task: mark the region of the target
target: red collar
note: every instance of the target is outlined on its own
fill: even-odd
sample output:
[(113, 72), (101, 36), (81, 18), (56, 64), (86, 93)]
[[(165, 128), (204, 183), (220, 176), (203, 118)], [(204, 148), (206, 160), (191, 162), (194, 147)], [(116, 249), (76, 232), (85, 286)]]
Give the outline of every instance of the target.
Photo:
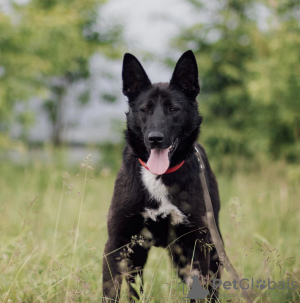
[[(183, 160), (182, 162), (166, 170), (167, 171), (163, 174), (168, 174), (176, 171), (183, 165), (185, 161)], [(149, 169), (144, 161), (143, 162), (140, 158), (138, 159), (142, 166), (146, 168), (148, 171)]]

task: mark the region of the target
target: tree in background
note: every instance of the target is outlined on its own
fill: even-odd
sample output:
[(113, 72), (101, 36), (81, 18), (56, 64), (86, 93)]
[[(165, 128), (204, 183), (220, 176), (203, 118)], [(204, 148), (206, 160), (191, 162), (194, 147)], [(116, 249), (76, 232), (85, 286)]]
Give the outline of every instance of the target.
[(270, 1), (268, 7), (268, 20), (267, 27), (260, 37), (256, 36), (253, 40), (253, 48), (255, 51), (255, 60), (248, 63), (249, 80), (247, 86), (249, 92), (256, 111), (259, 118), (258, 124), (267, 141), (266, 142), (267, 151), (277, 158), (283, 156), (290, 161), (296, 161), (300, 159), (300, 85), (299, 77), (300, 73), (300, 5), (299, 1)]
[[(42, 100), (44, 109), (53, 125), (53, 143), (57, 145), (61, 144), (61, 133), (64, 124), (63, 115), (65, 108), (64, 100), (68, 87), (76, 82), (89, 77), (89, 59), (93, 54), (98, 53), (113, 59), (120, 56), (121, 34), (121, 28), (115, 24), (102, 24), (99, 15), (99, 10), (106, 1), (100, 0), (88, 0), (84, 1), (76, 0), (57, 0), (45, 1), (33, 0), (23, 5), (15, 6), (11, 15), (0, 14), (0, 95), (1, 99), (0, 112), (0, 130), (7, 134), (11, 124), (17, 120), (24, 125), (31, 124), (35, 116), (28, 110), (23, 110), (21, 115), (15, 118), (13, 109), (17, 103), (22, 103), (25, 108), (27, 103), (25, 101), (32, 97), (37, 96)], [(88, 99), (88, 90), (84, 95), (79, 97), (82, 103), (86, 103)]]
[(290, 0), (289, 5), (282, 6), (280, 1), (245, 1), (241, 0), (211, 1), (194, 0), (189, 2), (199, 13), (199, 23), (182, 31), (173, 41), (174, 45), (182, 49), (192, 48), (195, 52), (199, 65), (202, 92), (200, 96), (200, 108), (205, 118), (204, 130), (202, 138), (205, 144), (216, 157), (221, 155), (232, 154), (251, 156), (261, 152), (268, 153), (275, 157), (283, 156), (288, 159), (299, 159), (299, 130), (299, 93), (300, 85), (297, 81), (300, 66), (299, 47), (299, 4)]

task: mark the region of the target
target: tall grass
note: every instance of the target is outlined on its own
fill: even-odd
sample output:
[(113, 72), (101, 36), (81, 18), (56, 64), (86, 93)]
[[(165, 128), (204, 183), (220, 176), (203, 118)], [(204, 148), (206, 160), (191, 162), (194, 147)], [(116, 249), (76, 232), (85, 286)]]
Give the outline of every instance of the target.
[[(1, 241), (0, 254), (0, 302), (99, 302), (101, 297), (101, 268), (104, 245), (107, 239), (106, 218), (116, 174), (107, 169), (93, 169), (88, 159), (74, 169), (62, 164), (49, 164), (38, 161), (22, 166), (7, 162), (1, 164), (0, 194), (1, 204), (0, 237)], [(300, 302), (300, 284), (296, 292), (290, 289), (270, 290), (256, 288), (257, 280), (292, 281), (300, 281), (300, 242), (299, 233), (300, 211), (300, 174), (299, 167), (288, 166), (283, 163), (269, 164), (247, 170), (237, 159), (235, 169), (228, 173), (223, 169), (216, 173), (218, 178), (222, 203), (220, 218), (221, 229), (228, 255), (239, 273), (244, 277), (254, 281), (254, 302)], [(182, 302), (183, 288), (169, 259), (168, 249), (152, 248), (144, 273), (144, 291), (141, 302)], [(225, 290), (222, 286), (220, 302), (242, 302), (238, 289)], [(232, 281), (225, 271), (222, 276), (223, 281)], [(122, 301), (127, 302), (125, 287), (123, 287)], [(219, 167), (218, 163), (212, 163), (212, 167)], [(138, 289), (141, 281), (137, 281), (136, 289)]]

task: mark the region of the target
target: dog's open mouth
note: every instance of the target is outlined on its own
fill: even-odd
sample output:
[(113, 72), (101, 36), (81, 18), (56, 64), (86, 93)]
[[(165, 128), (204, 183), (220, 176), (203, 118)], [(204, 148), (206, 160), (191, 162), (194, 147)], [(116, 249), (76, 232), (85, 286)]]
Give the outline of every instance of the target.
[(170, 159), (176, 149), (178, 145), (178, 139), (176, 138), (172, 144), (172, 145), (165, 149), (161, 149), (155, 148), (157, 149), (151, 149), (149, 158), (147, 162), (147, 166), (150, 171), (155, 174), (160, 175), (164, 174), (167, 170), (169, 167), (170, 163)]

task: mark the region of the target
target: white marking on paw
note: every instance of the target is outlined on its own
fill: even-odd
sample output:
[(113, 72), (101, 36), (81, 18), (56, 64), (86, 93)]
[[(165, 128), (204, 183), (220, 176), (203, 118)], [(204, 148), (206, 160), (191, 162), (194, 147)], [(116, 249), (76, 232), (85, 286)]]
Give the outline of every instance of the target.
[(150, 195), (150, 199), (154, 199), (160, 204), (158, 209), (145, 208), (145, 211), (141, 213), (145, 219), (149, 218), (156, 222), (158, 216), (162, 216), (164, 218), (171, 214), (171, 225), (177, 225), (186, 221), (186, 216), (175, 206), (171, 202), (167, 187), (162, 183), (161, 178), (156, 179), (158, 177), (143, 167), (141, 167), (141, 174), (143, 182), (145, 187), (148, 191)]
[(189, 275), (185, 277), (185, 281), (189, 288), (190, 287), (191, 287), (193, 283), (193, 281), (192, 277), (196, 275), (196, 276), (200, 277), (200, 271), (196, 269), (194, 269), (190, 271)]

